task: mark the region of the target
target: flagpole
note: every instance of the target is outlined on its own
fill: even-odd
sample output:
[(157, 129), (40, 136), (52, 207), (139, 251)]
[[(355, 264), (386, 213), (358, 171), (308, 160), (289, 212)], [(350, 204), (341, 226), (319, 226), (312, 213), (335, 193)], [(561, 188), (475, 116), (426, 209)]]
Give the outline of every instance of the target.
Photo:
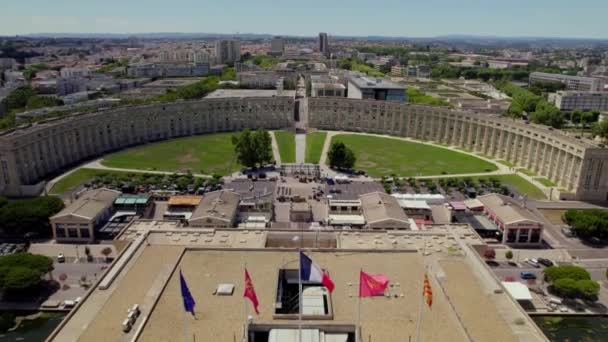
[[(416, 329), (416, 342), (420, 342), (420, 337), (422, 321), (423, 310), (424, 302), (424, 292), (420, 297), (420, 301), (419, 312)], [(422, 257), (424, 266), (425, 274), (426, 276), (427, 272), (427, 266), (425, 260), (426, 238), (426, 234), (423, 238)]]
[(298, 318), (299, 342), (303, 341), (302, 340), (302, 288), (301, 267), (301, 248), (302, 247), (298, 248), (298, 269), (299, 289), (299, 293), (298, 298), (299, 302), (298, 305), (299, 311)]
[[(424, 292), (420, 297), (419, 310), (418, 319), (416, 329), (416, 342), (420, 341), (421, 330), (423, 310), (424, 306)], [(425, 265), (425, 276), (426, 274), (427, 268)], [(424, 289), (424, 284), (423, 287)]]
[[(184, 341), (187, 342), (188, 340), (188, 328), (187, 315), (187, 311), (184, 310), (183, 315), (184, 336)], [(179, 271), (180, 273), (180, 278), (181, 276), (181, 267)], [(180, 285), (181, 287), (181, 284)]]
[[(247, 299), (244, 295), (243, 297), (244, 305), (244, 316), (245, 318), (243, 335), (243, 342), (247, 342), (248, 338), (248, 330), (249, 326), (248, 315), (248, 310)], [(244, 274), (247, 270), (247, 264), (245, 261), (244, 266)]]
[(358, 315), (356, 329), (356, 342), (361, 342), (361, 333), (360, 328), (361, 322), (360, 324), (361, 318), (361, 296), (360, 292), (361, 286), (361, 275), (362, 269), (360, 269), (359, 285), (358, 302)]

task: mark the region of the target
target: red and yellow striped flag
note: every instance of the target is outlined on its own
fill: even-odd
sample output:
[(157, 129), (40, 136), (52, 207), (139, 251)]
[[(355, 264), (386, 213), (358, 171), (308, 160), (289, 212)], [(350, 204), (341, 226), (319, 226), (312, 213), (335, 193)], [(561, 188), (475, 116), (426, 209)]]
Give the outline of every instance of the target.
[(429, 279), (428, 278), (428, 274), (425, 273), (424, 283), (423, 290), (423, 298), (424, 296), (426, 302), (430, 309), (432, 306), (433, 298), (432, 291)]

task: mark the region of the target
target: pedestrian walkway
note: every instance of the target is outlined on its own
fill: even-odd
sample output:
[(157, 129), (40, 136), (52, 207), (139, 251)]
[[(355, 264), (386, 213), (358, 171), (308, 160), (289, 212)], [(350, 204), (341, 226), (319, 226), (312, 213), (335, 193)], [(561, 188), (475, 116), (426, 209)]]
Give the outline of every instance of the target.
[(296, 152), (295, 150), (296, 158), (296, 163), (305, 163), (306, 155), (306, 134), (296, 134), (295, 137), (295, 142)]
[(270, 131), (269, 133), (271, 137), (271, 141), (273, 157), (276, 163), (276, 165), (281, 165), (281, 159), (279, 150), (274, 131)]

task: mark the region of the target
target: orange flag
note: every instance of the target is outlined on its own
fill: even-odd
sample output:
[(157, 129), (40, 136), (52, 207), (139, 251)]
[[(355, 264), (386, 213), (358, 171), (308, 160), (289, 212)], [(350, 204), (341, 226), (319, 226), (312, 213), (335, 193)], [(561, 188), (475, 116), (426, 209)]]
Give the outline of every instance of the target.
[(243, 296), (249, 299), (252, 303), (255, 310), (256, 314), (260, 314), (258, 308), (259, 304), (257, 296), (251, 279), (247, 270), (245, 268), (245, 288)]
[(433, 307), (432, 306), (433, 299), (431, 298), (433, 297), (430, 282), (428, 278), (428, 274), (425, 273), (424, 284), (423, 289), (423, 293), (422, 293), (429, 308)]

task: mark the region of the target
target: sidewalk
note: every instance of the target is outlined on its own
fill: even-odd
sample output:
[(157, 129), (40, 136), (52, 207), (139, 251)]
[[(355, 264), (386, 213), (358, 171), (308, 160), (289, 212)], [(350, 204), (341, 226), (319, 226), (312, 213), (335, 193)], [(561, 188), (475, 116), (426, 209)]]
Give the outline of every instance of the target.
[(275, 161), (277, 166), (279, 166), (282, 164), (279, 150), (274, 131), (270, 131), (269, 133), (271, 137), (271, 141), (273, 157)]

